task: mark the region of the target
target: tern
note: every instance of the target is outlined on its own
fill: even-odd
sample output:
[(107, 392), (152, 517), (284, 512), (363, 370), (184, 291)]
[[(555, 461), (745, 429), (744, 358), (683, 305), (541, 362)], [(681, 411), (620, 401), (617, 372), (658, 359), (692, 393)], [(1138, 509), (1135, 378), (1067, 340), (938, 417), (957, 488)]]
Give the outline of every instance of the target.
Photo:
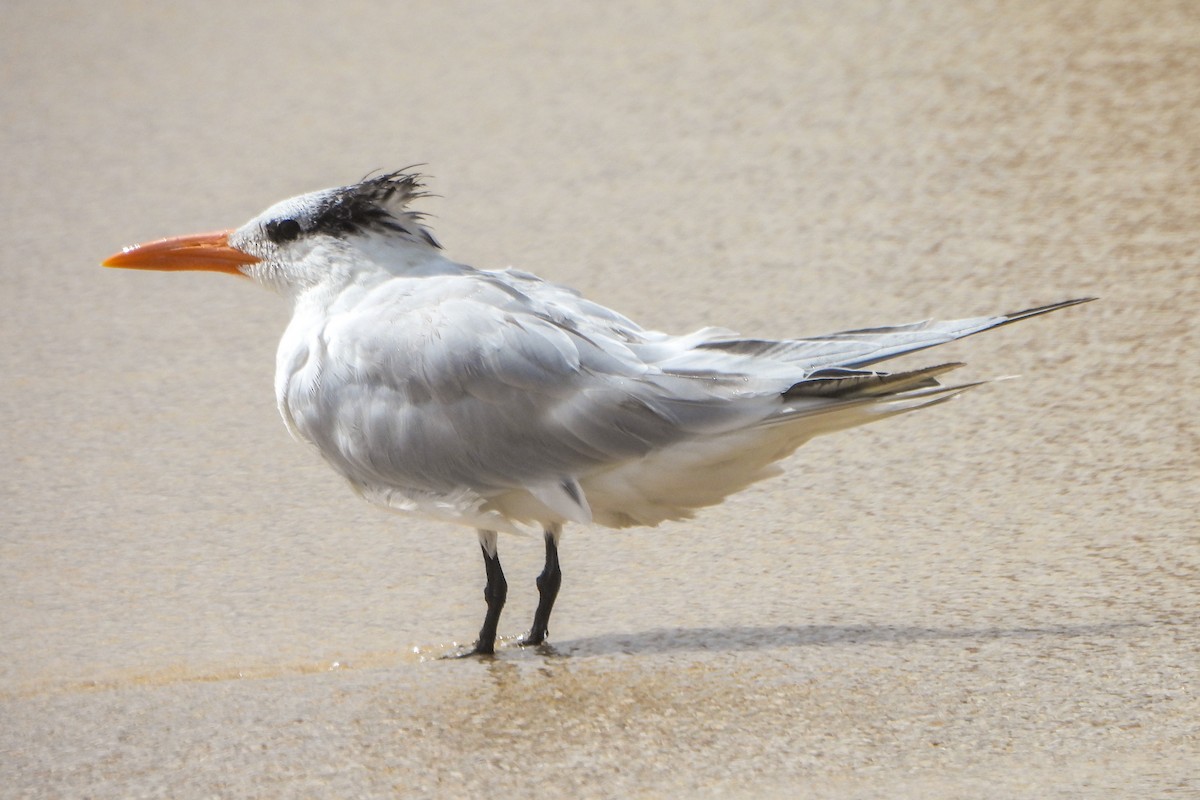
[(943, 385), (936, 379), (962, 364), (952, 362), (893, 374), (866, 368), (881, 361), (1094, 299), (1078, 298), (1008, 314), (877, 327), (788, 340), (753, 339), (711, 326), (679, 337), (648, 329), (568, 288), (515, 269), (479, 269), (449, 260), (411, 201), (424, 197), (424, 177), (408, 169), (281, 201), (237, 229), (163, 239), (127, 248), (103, 262), (106, 267), (163, 270), (207, 270), (243, 276), (289, 299), (293, 314), (277, 350), (275, 390), (279, 412), (292, 436), (312, 446), (364, 499), (392, 510), (476, 528), (486, 568), (485, 618), (471, 654), (493, 654), (507, 587), (498, 552), (498, 533), (533, 529), (544, 534), (545, 567), (535, 581), (540, 596), (531, 628), (520, 644), (543, 645), (562, 578), (558, 549), (564, 523), (623, 528), (691, 518), (695, 512), (780, 471), (778, 463), (811, 438), (946, 401), (978, 383)]

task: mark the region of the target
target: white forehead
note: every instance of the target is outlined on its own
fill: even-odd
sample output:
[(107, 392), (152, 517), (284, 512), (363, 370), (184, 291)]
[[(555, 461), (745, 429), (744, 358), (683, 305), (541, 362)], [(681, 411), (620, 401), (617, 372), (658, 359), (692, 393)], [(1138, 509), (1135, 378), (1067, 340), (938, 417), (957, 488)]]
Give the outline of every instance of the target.
[(300, 195), (280, 201), (269, 207), (252, 220), (251, 224), (260, 225), (273, 220), (294, 219), (302, 223), (311, 219), (320, 209), (328, 204), (330, 199), (342, 189), (327, 189)]

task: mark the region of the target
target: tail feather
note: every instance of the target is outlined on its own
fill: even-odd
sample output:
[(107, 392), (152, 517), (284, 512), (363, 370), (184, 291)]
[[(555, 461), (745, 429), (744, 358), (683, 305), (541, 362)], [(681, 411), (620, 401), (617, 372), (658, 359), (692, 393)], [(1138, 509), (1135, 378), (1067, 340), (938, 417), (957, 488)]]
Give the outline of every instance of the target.
[(783, 395), (785, 399), (809, 397), (847, 398), (890, 395), (914, 389), (938, 386), (937, 376), (965, 365), (960, 362), (954, 362), (901, 373), (860, 372), (840, 369), (820, 370), (789, 388)]
[(854, 370), (905, 354), (922, 350), (1035, 316), (1091, 301), (1097, 298), (1088, 297), (1070, 300), (1006, 314), (944, 321), (930, 320), (900, 325), (852, 330), (805, 338), (778, 341), (747, 339), (721, 338), (698, 345), (696, 349), (749, 358), (793, 364), (810, 376), (831, 369)]
[(921, 387), (880, 394), (855, 395), (838, 398), (801, 398), (802, 402), (786, 404), (782, 411), (764, 422), (769, 425), (801, 425), (801, 420), (810, 437), (861, 425), (901, 413), (942, 403), (967, 390), (989, 382), (984, 380), (946, 386), (921, 384)]
[[(789, 369), (788, 375), (805, 375), (781, 393), (782, 402), (768, 418), (756, 424), (715, 435), (691, 438), (582, 478), (580, 482), (591, 504), (595, 522), (606, 526), (655, 525), (664, 520), (690, 518), (695, 509), (714, 504), (752, 483), (778, 473), (777, 462), (814, 437), (862, 425), (907, 412), (944, 403), (985, 381), (943, 386), (936, 379), (963, 364), (951, 363), (891, 374), (857, 369), (863, 366), (1093, 299), (1083, 298), (998, 316), (850, 331), (809, 339), (785, 341), (721, 338), (701, 343), (688, 352), (707, 351), (707, 358), (772, 362)], [(711, 375), (712, 365), (688, 362), (697, 375)]]
[(899, 355), (920, 350), (1007, 324), (1089, 301), (1095, 298), (1080, 298), (1001, 315), (941, 322), (931, 321), (899, 326), (848, 331), (821, 337), (779, 343), (822, 350), (832, 363), (825, 365), (818, 359), (819, 367), (783, 392), (783, 407), (763, 423), (772, 427), (784, 425), (807, 438), (853, 427), (912, 410), (942, 403), (981, 383), (976, 382), (945, 386), (939, 385), (938, 376), (964, 365), (956, 362), (891, 374), (857, 369)]
[(944, 321), (928, 321), (889, 328), (880, 328), (844, 332), (816, 338), (820, 340), (862, 339), (866, 349), (874, 347), (874, 352), (865, 352), (861, 355), (839, 362), (840, 366), (854, 368), (866, 366), (905, 354), (922, 350), (1036, 316), (1095, 300), (1094, 296), (1069, 300), (996, 316)]

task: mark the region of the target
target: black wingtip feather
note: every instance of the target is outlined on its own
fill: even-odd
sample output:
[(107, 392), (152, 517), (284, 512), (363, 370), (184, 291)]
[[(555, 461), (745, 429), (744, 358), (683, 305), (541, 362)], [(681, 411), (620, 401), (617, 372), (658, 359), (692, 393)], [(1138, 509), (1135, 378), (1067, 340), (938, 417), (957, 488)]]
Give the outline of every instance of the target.
[(1023, 310), (1002, 315), (1005, 319), (993, 327), (998, 327), (1010, 323), (1073, 306), (1095, 301), (1099, 297), (1083, 297)]

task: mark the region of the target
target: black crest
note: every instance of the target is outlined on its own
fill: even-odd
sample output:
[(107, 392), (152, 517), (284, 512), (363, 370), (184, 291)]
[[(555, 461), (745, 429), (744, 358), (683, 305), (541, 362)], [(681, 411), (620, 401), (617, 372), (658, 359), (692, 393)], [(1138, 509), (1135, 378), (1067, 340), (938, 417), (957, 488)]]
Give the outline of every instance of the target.
[(422, 223), (425, 215), (408, 209), (409, 201), (429, 195), (423, 189), (423, 175), (403, 170), (365, 179), (356, 184), (332, 191), (313, 217), (312, 228), (328, 234), (342, 236), (372, 232), (389, 232), (399, 234), (414, 241), (441, 248), (439, 242)]

